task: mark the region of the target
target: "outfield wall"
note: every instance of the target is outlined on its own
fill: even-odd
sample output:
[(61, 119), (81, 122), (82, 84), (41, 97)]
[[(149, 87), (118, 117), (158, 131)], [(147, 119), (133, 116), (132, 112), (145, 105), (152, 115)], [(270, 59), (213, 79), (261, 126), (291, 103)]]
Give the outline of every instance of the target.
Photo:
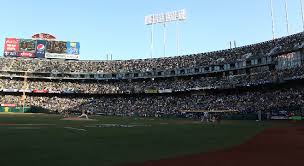
[(23, 112), (25, 113), (29, 111), (30, 109), (30, 107), (24, 107), (24, 110), (23, 107), (10, 107), (0, 106), (0, 113), (11, 113), (9, 112), (14, 113), (23, 113)]

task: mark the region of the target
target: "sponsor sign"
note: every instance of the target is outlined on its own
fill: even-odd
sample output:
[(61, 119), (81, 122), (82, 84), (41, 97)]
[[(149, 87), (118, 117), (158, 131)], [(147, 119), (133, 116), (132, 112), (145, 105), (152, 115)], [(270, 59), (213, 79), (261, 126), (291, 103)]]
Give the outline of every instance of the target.
[(19, 48), (19, 39), (13, 38), (6, 38), (5, 41), (4, 51), (7, 52), (18, 52)]
[(45, 52), (49, 53), (64, 54), (66, 54), (67, 48), (67, 42), (61, 41), (48, 41), (47, 46), (47, 51)]
[(1, 106), (6, 107), (16, 107), (16, 104), (1, 104)]
[(48, 93), (56, 94), (60, 94), (61, 92), (62, 91), (49, 90)]
[(172, 93), (174, 91), (171, 89), (162, 89), (164, 90), (159, 90), (159, 93)]
[(18, 57), (22, 57), (35, 58), (35, 54), (32, 52), (19, 52), (18, 55)]
[(45, 53), (45, 58), (54, 59), (65, 59), (66, 57), (66, 55), (64, 54), (48, 53)]
[(47, 93), (49, 91), (45, 90), (33, 90), (33, 93)]
[(75, 91), (71, 90), (64, 90), (63, 93), (68, 94), (72, 94), (77, 93)]
[(80, 45), (80, 43), (78, 42), (67, 42), (66, 46), (67, 46), (66, 54), (79, 55)]
[(302, 117), (300, 116), (293, 116), (289, 118), (292, 120), (297, 121), (301, 121), (302, 119)]
[(4, 52), (4, 57), (17, 57), (18, 56), (18, 52)]
[(19, 89), (19, 92), (23, 92), (30, 93), (33, 91), (31, 90), (25, 90), (21, 89), (20, 91)]
[(77, 59), (78, 60), (79, 59), (79, 55), (77, 55), (67, 54), (66, 57), (66, 59)]
[(150, 89), (146, 89), (145, 92), (145, 93), (152, 94), (158, 93), (158, 89), (148, 88)]
[(36, 45), (34, 40), (28, 39), (20, 39), (19, 42), (19, 51), (22, 52), (34, 52), (35, 50), (35, 45)]
[(46, 47), (47, 45), (47, 41), (43, 40), (37, 40), (36, 45), (36, 57), (39, 58), (45, 58)]
[(3, 89), (3, 92), (18, 92), (18, 89)]
[(290, 118), (287, 116), (282, 116), (276, 115), (278, 116), (271, 116), (270, 119), (275, 120), (287, 120)]

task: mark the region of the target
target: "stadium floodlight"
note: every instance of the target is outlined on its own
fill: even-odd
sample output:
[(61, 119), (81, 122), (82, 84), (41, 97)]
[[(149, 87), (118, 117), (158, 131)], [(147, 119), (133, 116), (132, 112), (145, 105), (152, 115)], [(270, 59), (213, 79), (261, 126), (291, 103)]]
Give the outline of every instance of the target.
[(170, 12), (157, 14), (153, 14), (151, 15), (145, 16), (145, 24), (147, 25), (158, 24), (162, 24), (168, 22), (178, 21), (182, 21), (186, 19), (186, 11), (187, 10), (183, 9), (182, 10)]
[(151, 53), (151, 59), (153, 56), (154, 38), (154, 24), (163, 24), (164, 32), (164, 58), (166, 55), (166, 24), (170, 22), (177, 22), (176, 30), (176, 34), (177, 52), (177, 56), (179, 56), (179, 30), (178, 23), (182, 21), (186, 20), (186, 10), (184, 9), (180, 10), (171, 12), (154, 14), (145, 16), (144, 22), (145, 20), (145, 25), (151, 26), (151, 50), (150, 55)]
[(287, 34), (289, 35), (290, 34), (289, 27), (288, 13), (288, 7), (287, 2), (288, 1), (284, 0), (285, 4), (285, 16), (286, 22)]
[(271, 0), (270, 1), (271, 12), (272, 24), (272, 31), (273, 41), (275, 38), (275, 28), (274, 15), (273, 5), (273, 1)]
[(302, 23), (303, 29), (302, 29), (304, 32), (304, 20), (303, 9), (303, 5), (302, 0), (300, 0), (300, 4), (301, 14)]

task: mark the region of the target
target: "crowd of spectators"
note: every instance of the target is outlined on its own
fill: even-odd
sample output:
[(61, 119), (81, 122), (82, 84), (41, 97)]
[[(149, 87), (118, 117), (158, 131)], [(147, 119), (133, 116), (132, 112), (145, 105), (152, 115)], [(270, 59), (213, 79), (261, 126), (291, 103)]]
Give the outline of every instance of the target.
[(247, 58), (253, 56), (267, 56), (278, 53), (291, 51), (295, 49), (303, 48), (304, 44), (304, 33), (299, 33), (297, 34), (269, 41), (251, 45), (230, 49), (206, 53), (201, 53), (183, 56), (148, 59), (126, 60), (104, 61), (69, 61), (57, 60), (35, 59), (1, 58), (0, 61), (0, 70), (5, 71), (20, 71), (43, 72), (49, 73), (51, 72), (74, 73), (72, 72), (81, 73), (108, 73), (131, 72), (143, 72), (155, 70), (164, 70), (184, 68), (203, 67), (212, 65), (216, 65), (234, 63), (238, 61), (242, 61)]
[(56, 91), (65, 92), (81, 93), (94, 94), (106, 94), (129, 93), (143, 93), (147, 90), (151, 89), (164, 90), (169, 89), (173, 91), (185, 91), (192, 90), (229, 88), (237, 86), (246, 86), (254, 84), (263, 84), (269, 82), (273, 82), (276, 77), (272, 76), (271, 72), (267, 72), (259, 73), (255, 73), (251, 75), (246, 75), (246, 74), (220, 78), (216, 77), (203, 77), (195, 78), (191, 77), (183, 78), (179, 78), (151, 80), (151, 79), (146, 80), (128, 81), (123, 81), (107, 82), (109, 81), (84, 82), (76, 81), (72, 82), (62, 81), (29, 80), (25, 82), (23, 80), (9, 79), (0, 79), (0, 86), (1, 90), (6, 89), (11, 89), (38, 90)]
[[(26, 100), (26, 105), (36, 106), (56, 112), (79, 112), (86, 110), (91, 112), (109, 115), (138, 116), (177, 116), (189, 111), (200, 111), (223, 110), (231, 110), (250, 113), (250, 112), (263, 111), (272, 111), (277, 109), (282, 110), (303, 109), (304, 103), (304, 92), (303, 88), (289, 88), (285, 89), (263, 91), (257, 90), (253, 92), (224, 93), (203, 93), (183, 95), (131, 96), (114, 96), (92, 97), (61, 97), (55, 96), (51, 97), (43, 96), (29, 96)], [(21, 97), (15, 96), (8, 95), (0, 97), (0, 100), (9, 103), (20, 101)]]
[[(260, 110), (265, 111), (282, 108), (283, 109), (303, 108), (304, 104), (303, 96), (304, 92), (303, 88), (295, 88), (261, 91), (254, 91), (228, 94), (220, 93), (213, 94), (213, 93), (202, 91), (187, 93), (182, 95), (170, 92), (176, 92), (193, 90), (216, 89), (227, 89), (272, 83), (280, 82), (280, 81), (304, 78), (304, 64), (290, 68), (282, 69), (271, 69), (268, 65), (262, 70), (233, 74), (222, 75), (188, 76), (177, 78), (163, 78), (151, 79), (99, 81), (63, 80), (54, 80), (32, 79), (23, 80), (19, 78), (0, 78), (0, 87), (2, 91), (13, 89), (12, 93), (20, 90), (42, 90), (59, 92), (80, 93), (84, 94), (82, 97), (77, 96), (59, 95), (30, 95), (25, 99), (17, 95), (7, 94), (0, 96), (0, 103), (21, 105), (24, 100), (26, 105), (39, 107), (56, 112), (80, 112), (83, 110), (87, 110), (98, 113), (113, 115), (131, 115), (145, 116), (178, 115), (187, 110), (235, 110), (243, 112), (251, 112)], [(53, 72), (66, 72), (93, 73), (142, 72), (154, 70), (198, 67), (199, 66), (208, 66), (218, 64), (227, 64), (242, 61), (251, 56), (271, 56), (272, 54), (289, 52), (295, 49), (303, 48), (304, 44), (304, 33), (299, 33), (294, 35), (274, 40), (247, 46), (232, 49), (200, 54), (184, 56), (153, 59), (118, 61), (64, 61), (58, 60), (24, 59), (4, 58), (0, 59), (0, 70), (5, 71), (23, 71), (44, 72), (48, 73)], [(163, 90), (170, 93), (165, 95), (103, 95), (93, 97), (86, 94), (155, 93), (154, 89), (157, 93)]]
[(304, 77), (304, 66), (302, 66), (290, 69), (278, 70), (270, 71), (268, 70), (256, 72), (249, 74), (244, 73), (244, 74), (225, 76), (215, 77), (190, 77), (192, 76), (177, 78), (162, 78), (158, 79), (130, 80), (102, 81), (95, 81), (85, 82), (77, 80), (71, 81), (49, 80), (44, 80), (40, 79), (36, 80), (29, 79), (25, 81), (21, 79), (12, 79), (8, 78), (4, 79), (0, 79), (0, 90), (10, 90), (14, 91), (14, 89), (21, 90), (45, 90), (49, 92), (64, 92), (73, 93), (96, 94), (101, 94), (144, 93), (150, 90), (162, 91), (169, 90), (169, 92), (176, 92), (193, 90), (216, 89), (223, 89), (258, 85), (270, 83), (275, 83), (278, 81), (283, 80), (300, 79)]

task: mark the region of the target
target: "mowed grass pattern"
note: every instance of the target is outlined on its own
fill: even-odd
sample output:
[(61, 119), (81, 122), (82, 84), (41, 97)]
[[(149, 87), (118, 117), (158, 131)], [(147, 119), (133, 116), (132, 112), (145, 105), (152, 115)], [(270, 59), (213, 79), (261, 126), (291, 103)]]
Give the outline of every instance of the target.
[[(243, 142), (270, 125), (263, 123), (259, 123), (252, 121), (228, 121), (218, 125), (204, 125), (193, 121), (189, 121), (169, 119), (143, 119), (131, 118), (109, 117), (91, 117), (97, 121), (62, 121), (60, 116), (52, 115), (35, 115), (31, 114), (27, 115), (13, 114), (0, 114), (0, 162), (1, 166), (67, 166), (76, 166), (80, 165), (97, 166), (103, 166), (118, 165), (149, 160), (154, 160), (184, 155), (206, 152), (229, 147), (239, 144)], [(138, 124), (147, 126), (141, 126), (129, 128), (116, 127), (102, 128), (87, 126), (96, 126), (96, 124), (109, 124)], [(88, 131), (81, 131), (63, 128), (68, 127), (83, 129)], [(33, 125), (24, 125), (26, 124), (35, 124)]]

